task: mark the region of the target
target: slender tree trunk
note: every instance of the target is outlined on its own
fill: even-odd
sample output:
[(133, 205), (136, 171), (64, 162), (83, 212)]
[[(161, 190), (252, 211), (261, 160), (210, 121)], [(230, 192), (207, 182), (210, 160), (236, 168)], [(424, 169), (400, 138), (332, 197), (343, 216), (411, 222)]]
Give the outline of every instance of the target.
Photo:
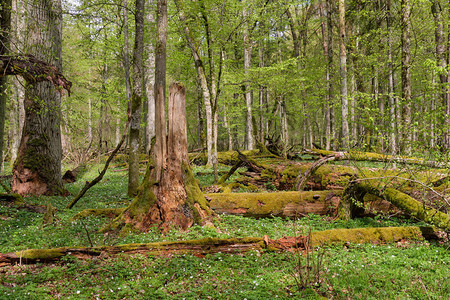
[(167, 146), (166, 131), (166, 126), (165, 99), (166, 95), (165, 91), (166, 85), (166, 52), (167, 30), (167, 0), (157, 0), (157, 17), (156, 21), (157, 25), (157, 29), (155, 49), (155, 85), (154, 89), (155, 101), (155, 151), (151, 154), (155, 163), (155, 168), (156, 172), (155, 177), (156, 181), (161, 181), (162, 172), (166, 165)]
[[(147, 58), (145, 62), (145, 72), (144, 76), (145, 80), (145, 86), (147, 101), (147, 113), (146, 136), (146, 152), (149, 153), (151, 146), (151, 141), (155, 134), (155, 99), (154, 95), (155, 73), (155, 51), (153, 35), (153, 30), (150, 30), (150, 34), (147, 35), (149, 40), (145, 44), (145, 49), (147, 53)], [(155, 19), (154, 0), (147, 0), (146, 19), (146, 24), (151, 26), (146, 27), (149, 29), (153, 29), (155, 23)]]
[[(254, 147), (254, 144), (252, 114), (252, 93), (248, 77), (245, 84), (245, 93), (246, 109), (247, 107), (246, 114), (246, 131), (247, 149), (251, 151)], [(252, 45), (249, 34), (249, 20), (247, 20), (248, 16), (247, 8), (245, 6), (243, 10), (244, 26), (243, 38), (244, 40), (244, 71), (247, 76), (249, 71), (251, 65)]]
[(347, 80), (347, 60), (345, 40), (346, 35), (345, 22), (345, 0), (339, 0), (339, 21), (340, 43), (340, 66), (341, 88), (341, 101), (342, 109), (341, 107), (342, 121), (342, 147), (346, 150), (349, 146), (349, 136), (348, 113), (348, 103)]
[(403, 108), (403, 112), (404, 126), (403, 130), (404, 150), (407, 155), (411, 154), (412, 131), (411, 124), (411, 67), (410, 63), (411, 59), (410, 46), (410, 11), (411, 13), (410, 4), (410, 0), (401, 0), (401, 24), (402, 34), (401, 38), (402, 44), (402, 59), (401, 63), (402, 77), (402, 96), (404, 103)]
[(208, 165), (214, 165), (216, 160), (214, 141), (215, 141), (214, 132), (214, 121), (216, 112), (214, 112), (212, 103), (215, 99), (215, 95), (211, 93), (212, 89), (209, 88), (206, 73), (203, 62), (198, 52), (197, 44), (192, 36), (190, 29), (188, 26), (180, 1), (176, 0), (175, 3), (178, 9), (180, 21), (182, 22), (185, 35), (187, 42), (192, 54), (200, 83), (205, 108), (206, 122), (207, 147), (208, 161)]
[(327, 75), (327, 103), (326, 126), (326, 149), (329, 150), (332, 148), (332, 141), (335, 134), (334, 113), (333, 101), (334, 101), (333, 97), (334, 93), (333, 88), (333, 23), (332, 18), (333, 6), (333, 2), (330, 0), (326, 0), (326, 5), (327, 27), (328, 31), (327, 36)]
[(136, 0), (135, 21), (135, 39), (133, 55), (133, 84), (131, 105), (130, 138), (129, 159), (128, 196), (132, 197), (137, 193), (137, 189), (139, 185), (139, 153), (140, 131), (141, 112), (142, 94), (143, 72), (144, 28), (144, 14), (145, 0)]
[[(12, 80), (16, 93), (16, 108), (15, 115), (18, 120), (14, 124), (14, 130), (13, 143), (11, 151), (11, 159), (12, 165), (16, 160), (20, 143), (25, 117), (25, 106), (24, 108), (25, 91), (24, 87), (26, 82), (20, 77), (13, 77)], [(25, 4), (18, 0), (14, 0), (12, 3), (12, 10), (14, 13), (13, 25), (14, 31), (14, 39), (17, 41), (21, 41), (25, 40), (25, 18), (21, 17), (25, 15)], [(14, 46), (13, 51), (20, 53), (23, 49), (20, 48), (23, 46), (18, 43), (14, 43), (10, 46)]]
[(388, 34), (387, 41), (388, 60), (387, 64), (388, 74), (388, 87), (389, 99), (390, 125), (390, 148), (393, 156), (397, 151), (396, 134), (396, 119), (396, 101), (394, 93), (394, 73), (393, 66), (392, 49), (393, 37), (391, 21), (391, 0), (387, 0), (386, 26)]
[[(61, 95), (50, 82), (39, 82), (32, 85), (27, 85), (25, 99), (25, 119), (18, 159), (13, 169), (12, 191), (21, 194), (30, 194), (39, 195), (46, 194), (50, 195), (63, 193), (63, 187), (61, 177), (61, 163), (62, 155), (60, 122), (61, 112), (60, 107)], [(27, 29), (29, 38), (27, 42), (29, 47), (27, 52), (42, 60), (54, 65), (61, 71), (62, 67), (61, 50), (62, 14), (61, 4), (59, 0), (44, 1), (38, 0), (28, 7)]]
[[(6, 55), (10, 52), (9, 45), (9, 39), (11, 27), (11, 7), (12, 3), (11, 0), (2, 0), (0, 3), (0, 55)], [(1, 77), (0, 80), (0, 167), (3, 167), (3, 157), (4, 137), (4, 133), (6, 113), (6, 104), (8, 97), (6, 89), (8, 85), (7, 82), (7, 77)]]
[(90, 81), (91, 75), (91, 68), (89, 65), (88, 74), (88, 134), (89, 144), (91, 144), (93, 140), (93, 130), (92, 123), (93, 125), (92, 118), (92, 108), (91, 89), (91, 79)]
[[(259, 85), (259, 107), (258, 105), (259, 112), (259, 142), (263, 145), (265, 144), (264, 115), (264, 98), (266, 95), (266, 89), (263, 85)], [(264, 51), (263, 44), (262, 41), (259, 45), (259, 66), (260, 68), (264, 68), (265, 64), (264, 57)]]

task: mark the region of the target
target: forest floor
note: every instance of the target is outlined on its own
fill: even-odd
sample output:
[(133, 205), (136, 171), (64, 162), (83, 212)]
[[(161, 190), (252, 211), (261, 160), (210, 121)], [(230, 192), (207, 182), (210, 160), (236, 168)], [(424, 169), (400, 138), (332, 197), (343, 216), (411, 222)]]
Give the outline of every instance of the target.
[[(103, 255), (87, 260), (78, 259), (69, 256), (58, 262), (28, 265), (0, 266), (0, 299), (274, 299), (317, 298), (356, 299), (448, 299), (450, 292), (450, 252), (448, 243), (423, 241), (419, 242), (400, 241), (392, 244), (341, 244), (324, 246), (309, 255), (309, 260), (316, 261), (322, 256), (319, 275), (307, 289), (300, 289), (297, 284), (300, 274), (304, 275), (308, 273), (299, 263), (305, 253), (253, 251), (233, 254), (175, 255), (152, 256), (144, 254)], [(277, 217), (256, 219), (222, 214), (214, 222), (215, 228), (195, 226), (184, 232), (172, 230), (163, 236), (157, 229), (144, 233), (133, 233), (123, 236), (110, 233), (102, 234), (97, 230), (111, 220), (103, 217), (94, 216), (76, 220), (71, 219), (76, 213), (88, 208), (117, 208), (126, 206), (132, 200), (126, 196), (127, 172), (120, 166), (113, 166), (102, 181), (91, 189), (72, 210), (65, 209), (72, 197), (50, 197), (26, 198), (26, 202), (44, 205), (50, 204), (57, 208), (56, 220), (52, 225), (43, 226), (43, 215), (0, 202), (0, 253), (32, 249), (51, 248), (67, 246), (82, 247), (195, 239), (207, 237), (227, 238), (234, 237), (267, 237), (275, 239), (329, 229), (398, 226), (425, 225), (409, 218), (383, 216), (359, 218), (348, 221), (337, 220), (323, 216), (311, 215), (294, 221)], [(67, 184), (66, 188), (74, 195), (80, 190), (86, 180), (92, 180), (103, 166), (94, 164), (72, 184)], [(204, 189), (212, 185), (213, 178), (211, 169), (204, 167), (195, 167), (194, 171)], [(229, 170), (230, 166), (221, 166), (221, 171)]]

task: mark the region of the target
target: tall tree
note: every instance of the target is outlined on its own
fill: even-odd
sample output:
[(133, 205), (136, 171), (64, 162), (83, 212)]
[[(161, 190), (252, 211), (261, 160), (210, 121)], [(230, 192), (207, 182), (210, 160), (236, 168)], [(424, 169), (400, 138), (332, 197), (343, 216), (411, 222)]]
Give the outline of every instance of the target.
[[(249, 31), (249, 22), (250, 24), (249, 16), (249, 12), (248, 1), (243, 1), (243, 5), (244, 5), (242, 14), (244, 19), (243, 39), (244, 45), (244, 71), (247, 76), (249, 71), (251, 65), (252, 47), (252, 42), (250, 38)], [(246, 115), (246, 148), (250, 150), (254, 149), (253, 123), (252, 119), (253, 115), (252, 100), (252, 91), (250, 87), (250, 83), (246, 80), (245, 89)]]
[(402, 50), (401, 67), (402, 85), (403, 111), (403, 115), (404, 123), (403, 132), (404, 150), (407, 155), (411, 153), (412, 132), (411, 123), (411, 60), (410, 38), (411, 34), (410, 30), (411, 26), (410, 15), (411, 11), (410, 4), (410, 0), (401, 0), (401, 36)]
[[(0, 3), (0, 55), (6, 55), (9, 51), (9, 39), (11, 27), (11, 6), (12, 4), (11, 0), (2, 0)], [(1, 77), (0, 80), (0, 166), (2, 166), (3, 162), (4, 133), (5, 125), (6, 110), (7, 94), (7, 77)]]
[(114, 221), (113, 228), (129, 223), (144, 231), (149, 230), (150, 226), (155, 225), (165, 231), (173, 226), (186, 229), (195, 223), (202, 225), (206, 223), (212, 213), (196, 182), (190, 169), (187, 148), (186, 116), (185, 103), (185, 89), (181, 84), (175, 83), (171, 85), (169, 90), (168, 121), (168, 136), (166, 132), (165, 105), (166, 59), (167, 19), (167, 0), (157, 0), (157, 31), (155, 77), (156, 140), (155, 147), (143, 182), (138, 195), (128, 208)]
[[(60, 194), (64, 193), (61, 176), (61, 165), (62, 153), (60, 123), (60, 116), (61, 93), (56, 90), (50, 82), (39, 82), (32, 84), (27, 84), (25, 98), (25, 120), (18, 157), (13, 169), (12, 191), (21, 194), (32, 194), (36, 195), (49, 194)], [(37, 0), (27, 6), (28, 11), (27, 26), (27, 52), (42, 60), (54, 65), (60, 70), (62, 69), (61, 50), (62, 12), (60, 0)]]
[(129, 150), (129, 169), (128, 194), (130, 197), (136, 194), (139, 183), (139, 151), (140, 131), (141, 111), (142, 95), (143, 73), (143, 61), (144, 39), (144, 14), (145, 0), (136, 0), (135, 21), (136, 30), (133, 57), (133, 84), (131, 104), (131, 110), (130, 133), (129, 137), (130, 141)]
[(345, 149), (349, 147), (349, 136), (348, 113), (348, 103), (347, 80), (347, 58), (345, 41), (346, 37), (345, 10), (345, 0), (339, 0), (339, 24), (340, 58), (340, 67), (341, 89), (340, 95), (341, 97), (341, 107), (342, 129), (342, 147)]
[(148, 39), (145, 44), (145, 49), (147, 56), (145, 61), (144, 84), (145, 94), (147, 106), (146, 130), (145, 131), (146, 137), (145, 139), (146, 143), (145, 147), (147, 154), (151, 149), (151, 141), (155, 134), (155, 100), (154, 96), (155, 70), (155, 55), (154, 40), (153, 35), (154, 31), (155, 19), (154, 14), (155, 16), (154, 0), (147, 0), (146, 3), (147, 4), (145, 12), (146, 24), (146, 35)]

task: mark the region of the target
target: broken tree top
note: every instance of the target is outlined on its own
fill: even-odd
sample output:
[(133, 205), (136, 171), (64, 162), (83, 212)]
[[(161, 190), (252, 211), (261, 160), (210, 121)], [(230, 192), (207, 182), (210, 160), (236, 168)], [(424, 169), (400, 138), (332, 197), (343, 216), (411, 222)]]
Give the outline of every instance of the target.
[(11, 75), (18, 75), (23, 77), (27, 82), (32, 83), (46, 81), (51, 82), (62, 94), (62, 89), (66, 89), (70, 97), (70, 90), (73, 82), (68, 81), (56, 66), (50, 64), (40, 60), (31, 55), (0, 55), (0, 77)]

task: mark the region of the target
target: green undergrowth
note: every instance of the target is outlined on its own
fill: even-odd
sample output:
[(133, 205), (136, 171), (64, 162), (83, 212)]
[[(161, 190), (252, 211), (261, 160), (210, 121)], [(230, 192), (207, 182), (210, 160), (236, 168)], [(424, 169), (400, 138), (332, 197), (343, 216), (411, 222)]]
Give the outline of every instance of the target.
[(203, 299), (296, 299), (300, 298), (319, 299), (318, 295), (336, 299), (425, 299), (447, 299), (450, 292), (450, 252), (442, 246), (425, 244), (412, 243), (404, 245), (384, 245), (380, 246), (351, 244), (346, 248), (339, 246), (326, 248), (323, 266), (322, 283), (311, 289), (298, 291), (291, 274), (295, 253), (276, 253), (253, 252), (232, 255), (219, 253), (205, 256), (177, 255), (166, 257), (149, 257), (141, 254), (121, 255), (110, 258), (99, 258), (83, 261), (68, 257), (62, 262), (54, 264), (22, 266), (0, 269), (0, 299)]
[[(188, 255), (177, 255), (165, 257), (154, 257), (137, 254), (119, 255), (112, 257), (100, 257), (85, 261), (69, 258), (54, 264), (0, 267), (0, 299), (216, 299), (290, 299), (305, 298), (316, 299), (320, 295), (340, 299), (401, 299), (446, 298), (450, 292), (450, 255), (445, 245), (422, 243), (391, 244), (389, 245), (337, 245), (327, 248), (321, 285), (298, 292), (292, 273), (294, 257), (293, 253), (278, 253), (252, 252), (240, 254)], [(84, 209), (97, 208), (117, 208), (127, 206), (132, 199), (126, 197), (127, 183), (126, 172), (112, 166), (102, 181), (91, 189), (72, 210), (65, 209), (72, 197), (35, 197), (25, 199), (26, 203), (42, 205), (50, 204), (57, 208), (55, 224), (42, 226), (43, 215), (0, 203), (0, 253), (37, 248), (50, 248), (68, 246), (95, 246), (182, 240), (210, 237), (222, 238), (254, 236), (259, 237), (266, 235), (272, 240), (304, 233), (309, 227), (313, 232), (336, 228), (350, 228), (421, 225), (411, 219), (388, 217), (366, 218), (344, 221), (313, 215), (295, 221), (279, 218), (252, 219), (239, 216), (221, 215), (214, 221), (215, 228), (195, 226), (184, 232), (173, 229), (163, 236), (155, 227), (146, 233), (131, 232), (125, 237), (111, 232), (102, 234), (97, 231), (111, 220), (98, 216), (72, 220), (74, 215)], [(76, 183), (65, 185), (72, 194), (77, 193), (86, 182), (96, 177), (102, 165), (90, 166)], [(195, 167), (194, 174), (201, 171), (203, 175), (197, 177), (206, 187), (212, 184), (212, 169), (204, 167)], [(230, 168), (221, 166), (219, 170), (225, 171)]]

